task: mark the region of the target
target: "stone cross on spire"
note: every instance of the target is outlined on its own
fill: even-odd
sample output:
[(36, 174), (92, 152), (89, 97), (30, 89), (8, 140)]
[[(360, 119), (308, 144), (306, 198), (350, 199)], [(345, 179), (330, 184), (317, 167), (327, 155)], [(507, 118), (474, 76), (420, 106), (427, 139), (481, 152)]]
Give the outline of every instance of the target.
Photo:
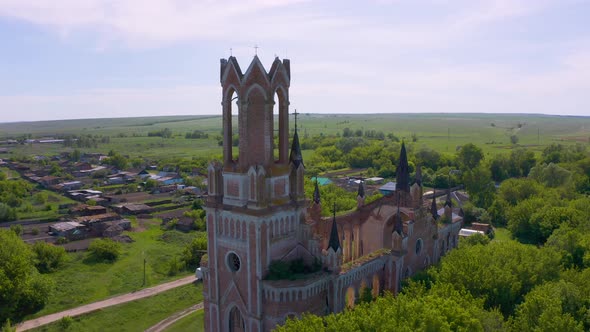
[(257, 56), (257, 51), (259, 47), (256, 43), (253, 47), (255, 50), (255, 56)]

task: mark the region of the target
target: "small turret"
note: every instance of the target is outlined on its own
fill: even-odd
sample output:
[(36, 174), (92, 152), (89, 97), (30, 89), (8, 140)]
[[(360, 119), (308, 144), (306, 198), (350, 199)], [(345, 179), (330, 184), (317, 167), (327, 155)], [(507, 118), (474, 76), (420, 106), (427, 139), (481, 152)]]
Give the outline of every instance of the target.
[(337, 226), (336, 221), (336, 204), (334, 203), (333, 219), (332, 224), (329, 241), (327, 249), (328, 251), (330, 248), (334, 250), (334, 252), (337, 252), (340, 247), (340, 243)]
[(297, 168), (301, 165), (303, 165), (303, 161), (301, 149), (298, 136), (296, 119), (295, 121), (295, 130), (292, 143), (289, 160), (294, 165), (296, 169)]
[(342, 249), (340, 245), (340, 242), (336, 220), (336, 204), (334, 203), (333, 219), (332, 224), (330, 235), (327, 248), (322, 258), (324, 266), (336, 273), (340, 272), (340, 267), (342, 263)]
[(315, 183), (315, 187), (313, 195), (313, 201), (314, 203), (319, 205), (321, 202), (320, 194), (317, 177), (316, 178)]
[(304, 200), (304, 165), (300, 146), (299, 141), (297, 127), (297, 113), (295, 109), (295, 130), (292, 143), (289, 159), (291, 169), (289, 178), (290, 182), (291, 197), (296, 200)]
[(359, 208), (363, 206), (365, 201), (365, 192), (363, 182), (362, 176), (359, 182), (359, 183), (359, 185), (357, 195), (357, 208)]

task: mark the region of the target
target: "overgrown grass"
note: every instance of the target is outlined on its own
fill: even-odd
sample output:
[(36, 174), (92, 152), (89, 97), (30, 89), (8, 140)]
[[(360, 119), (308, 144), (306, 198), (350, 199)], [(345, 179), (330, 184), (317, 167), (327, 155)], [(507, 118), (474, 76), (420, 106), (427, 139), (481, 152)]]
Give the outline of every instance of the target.
[(23, 204), (17, 209), (17, 217), (19, 220), (26, 219), (35, 219), (58, 218), (64, 214), (59, 211), (59, 206), (65, 204), (72, 204), (77, 202), (69, 198), (48, 190), (40, 190), (34, 189), (35, 195), (40, 194), (48, 195), (45, 203), (35, 202), (34, 195), (27, 198)]
[(185, 331), (199, 332), (204, 331), (204, 310), (199, 310), (184, 317), (173, 324), (163, 331), (167, 332), (187, 332)]
[(499, 228), (495, 228), (495, 234), (494, 241), (500, 241), (498, 242), (505, 241), (514, 241), (510, 232), (507, 228), (503, 228), (497, 227)]
[[(91, 313), (73, 318), (73, 322), (66, 330), (60, 326), (59, 321), (30, 331), (47, 331), (48, 332), (59, 331), (95, 331), (99, 332), (108, 331), (142, 331), (154, 325), (177, 312), (196, 304), (202, 301), (202, 284), (195, 285), (189, 284), (159, 294), (154, 296), (107, 308)], [(189, 331), (187, 330), (177, 330), (180, 331)]]
[(158, 225), (151, 225), (142, 233), (127, 233), (135, 242), (123, 245), (123, 251), (118, 260), (113, 263), (95, 263), (85, 260), (87, 254), (83, 252), (69, 254), (69, 262), (57, 272), (49, 275), (55, 279), (57, 286), (45, 308), (26, 319), (45, 315), (121, 294), (141, 289), (143, 281), (143, 260), (146, 260), (146, 287), (155, 285), (191, 274), (191, 271), (181, 271), (178, 276), (169, 277), (169, 264), (173, 257), (178, 258), (184, 247), (197, 233), (190, 233), (186, 234), (176, 231), (162, 231)]

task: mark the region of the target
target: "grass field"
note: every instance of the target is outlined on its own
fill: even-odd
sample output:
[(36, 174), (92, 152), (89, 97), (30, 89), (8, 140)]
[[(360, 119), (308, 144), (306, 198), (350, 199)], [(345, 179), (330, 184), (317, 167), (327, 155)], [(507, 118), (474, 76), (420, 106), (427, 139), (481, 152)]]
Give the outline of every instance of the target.
[(184, 317), (176, 322), (165, 330), (165, 332), (184, 332), (189, 331), (196, 332), (200, 332), (204, 331), (204, 310), (199, 310), (185, 317)]
[[(590, 117), (570, 117), (516, 114), (432, 114), (303, 114), (298, 120), (301, 137), (312, 137), (319, 134), (334, 135), (341, 133), (344, 128), (381, 131), (409, 140), (414, 133), (418, 140), (412, 144), (416, 149), (424, 146), (443, 152), (454, 153), (456, 147), (471, 142), (481, 147), (485, 153), (494, 154), (509, 151), (514, 147), (510, 142), (510, 135), (518, 136), (518, 144), (539, 151), (544, 147), (555, 142), (567, 144), (579, 143), (590, 144)], [(0, 123), (0, 139), (28, 134), (34, 137), (49, 136), (57, 136), (65, 134), (85, 134), (110, 136), (110, 143), (99, 144), (97, 148), (82, 148), (82, 152), (106, 152), (113, 150), (135, 157), (154, 158), (191, 158), (196, 155), (211, 158), (219, 156), (222, 152), (215, 137), (221, 135), (221, 116), (189, 117), (185, 116), (171, 117), (126, 118), (122, 119), (97, 119), (10, 123)], [(14, 146), (14, 154), (54, 154), (67, 149), (60, 144), (47, 145), (33, 144)], [(147, 137), (148, 132), (161, 130), (168, 127), (173, 133), (173, 138)], [(184, 135), (195, 130), (200, 130), (209, 134), (209, 139), (185, 139)], [(304, 157), (309, 156), (310, 151), (303, 151)], [(237, 126), (237, 117), (234, 122)]]
[(186, 243), (192, 240), (195, 233), (186, 234), (176, 231), (162, 231), (158, 225), (150, 225), (145, 231), (136, 233), (127, 233), (135, 242), (128, 244), (124, 244), (124, 249), (120, 258), (113, 263), (95, 263), (86, 261), (86, 253), (81, 252), (69, 254), (70, 261), (62, 268), (49, 275), (56, 280), (56, 288), (45, 308), (35, 314), (24, 319), (29, 319), (60, 311), (106, 298), (119, 294), (127, 293), (142, 288), (143, 278), (143, 259), (146, 258), (146, 287), (152, 286), (190, 274), (189, 270), (172, 277), (168, 275), (168, 264), (172, 257), (179, 257)]
[(111, 307), (95, 312), (73, 318), (71, 325), (64, 329), (59, 321), (33, 330), (31, 331), (45, 331), (49, 332), (58, 331), (68, 331), (103, 332), (108, 331), (125, 332), (123, 331), (136, 332), (143, 331), (175, 313), (202, 301), (202, 285), (189, 284), (159, 294), (151, 297)]
[(494, 241), (514, 241), (512, 238), (510, 231), (506, 228), (497, 227), (496, 229), (495, 227), (495, 234)]

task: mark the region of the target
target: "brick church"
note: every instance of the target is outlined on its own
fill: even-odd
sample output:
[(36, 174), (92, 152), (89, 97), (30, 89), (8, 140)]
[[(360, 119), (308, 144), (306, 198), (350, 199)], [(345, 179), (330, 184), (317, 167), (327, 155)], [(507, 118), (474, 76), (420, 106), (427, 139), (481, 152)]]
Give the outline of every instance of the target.
[[(339, 312), (353, 305), (366, 287), (376, 296), (384, 291), (398, 293), (401, 280), (435, 263), (450, 249), (457, 246), (462, 220), (457, 208), (453, 208), (449, 194), (443, 208), (438, 207), (435, 199), (424, 201), (419, 167), (413, 184), (411, 183), (405, 147), (401, 147), (395, 193), (366, 205), (363, 183), (359, 184), (356, 210), (345, 215), (323, 218), (320, 213), (322, 201), (317, 182), (313, 197), (305, 197), (303, 188), (305, 169), (296, 128), (289, 145), (289, 113), (290, 61), (275, 59), (268, 72), (256, 55), (246, 71), (242, 71), (235, 57), (221, 60), (220, 80), (222, 87), (223, 131), (223, 162), (213, 162), (208, 169), (208, 198), (206, 202), (208, 238), (208, 255), (202, 259), (205, 326), (206, 331), (269, 331), (290, 317), (296, 317), (305, 312), (321, 315)], [(299, 266), (297, 274), (277, 278), (275, 266)], [(239, 134), (239, 148), (236, 154), (232, 147), (233, 134)], [(233, 115), (237, 115), (237, 133), (233, 133)]]

